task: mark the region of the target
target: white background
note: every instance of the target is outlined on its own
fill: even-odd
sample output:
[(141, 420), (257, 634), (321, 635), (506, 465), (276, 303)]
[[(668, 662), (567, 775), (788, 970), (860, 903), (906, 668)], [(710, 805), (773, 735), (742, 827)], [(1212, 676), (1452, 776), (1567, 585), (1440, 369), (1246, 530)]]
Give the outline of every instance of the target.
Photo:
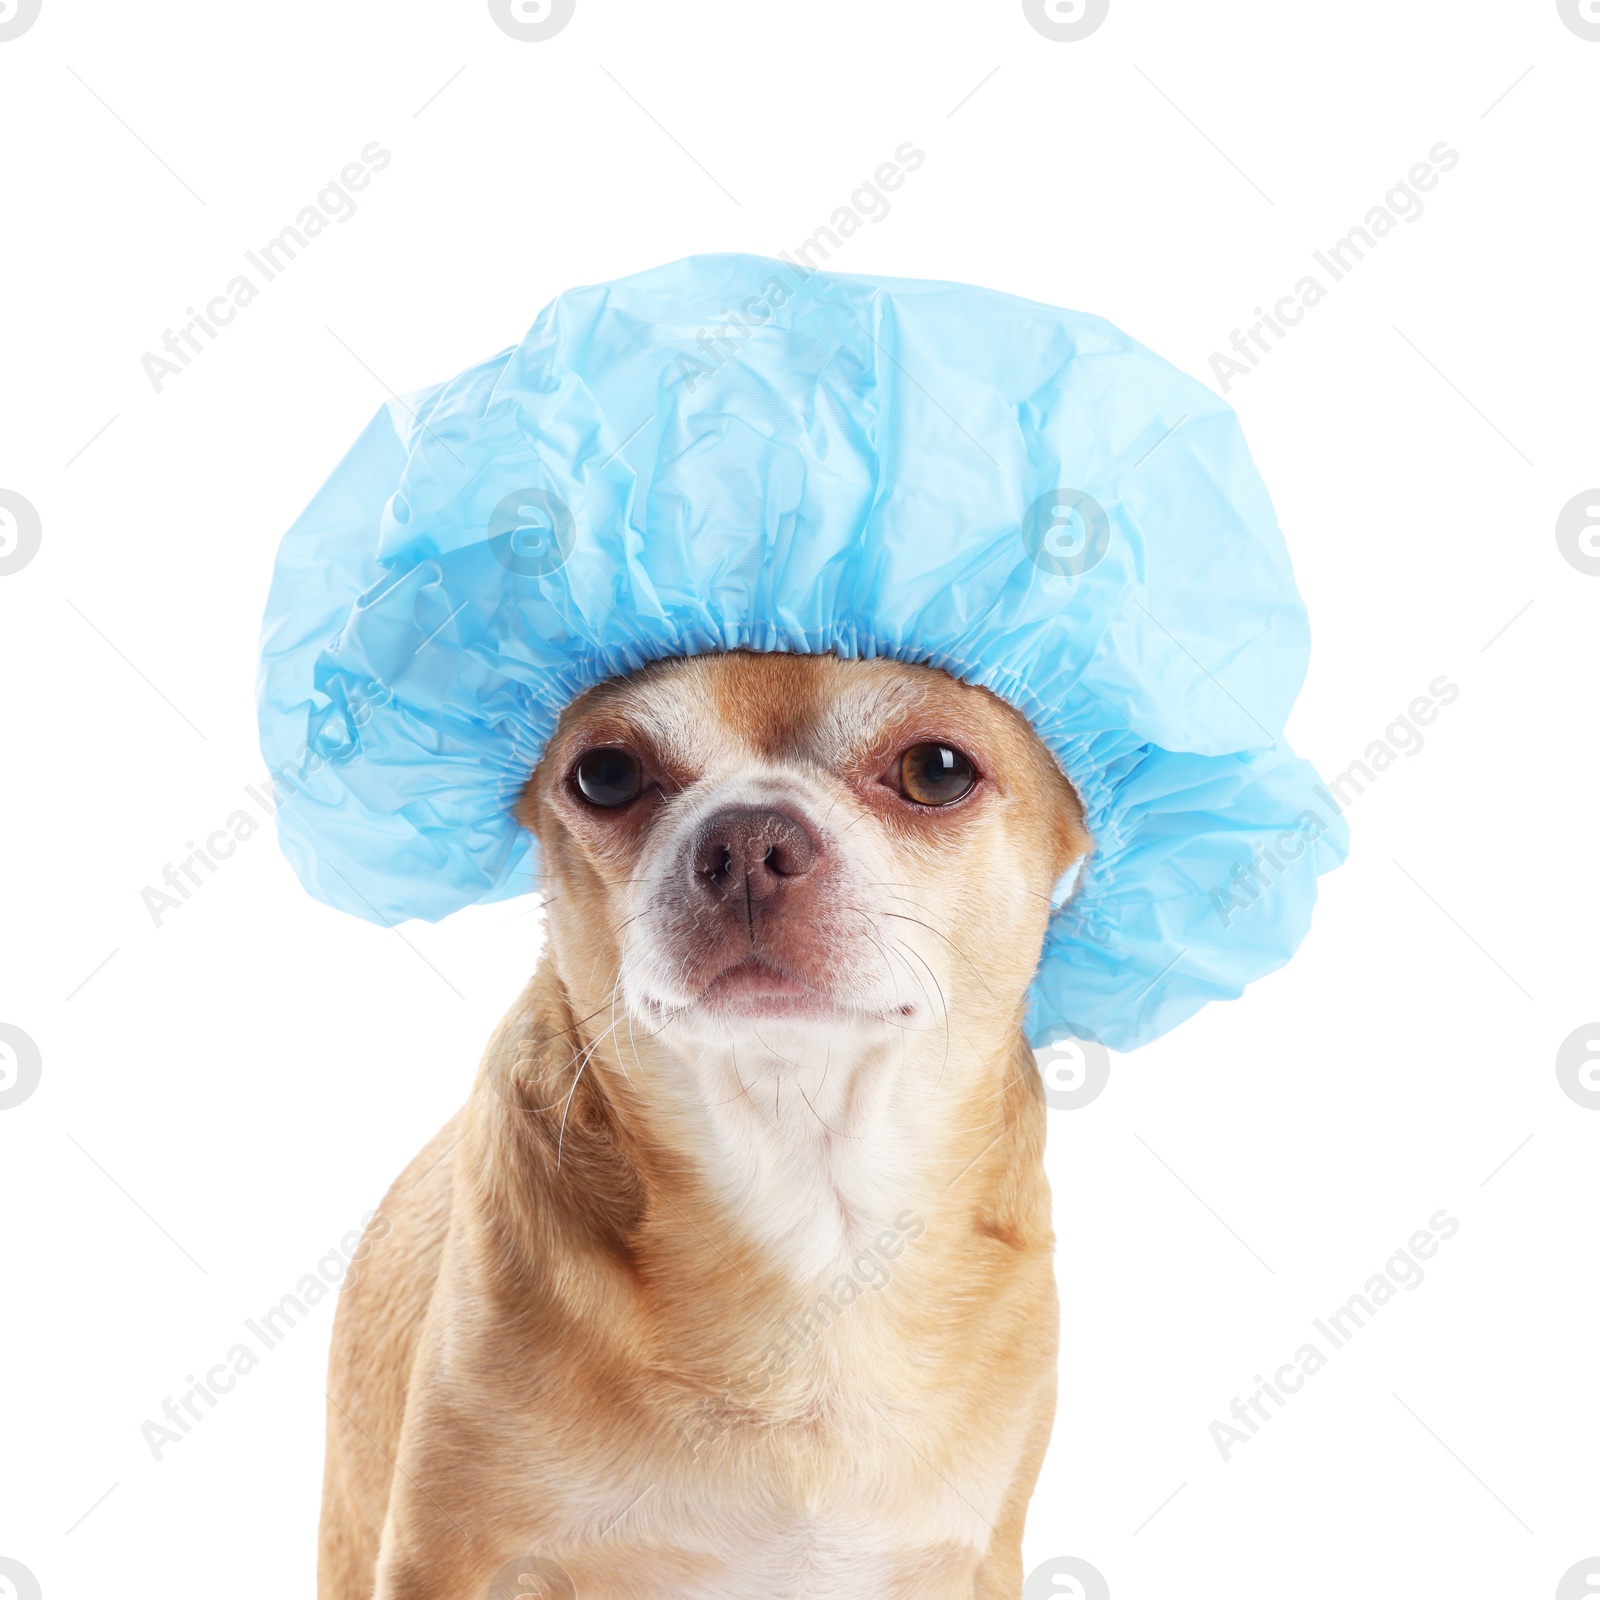
[[(25, 1563), (49, 1600), (91, 1594), (284, 1596), (312, 1592), (329, 1301), (157, 1463), (139, 1429), (348, 1231), (466, 1093), (483, 1040), (538, 956), (541, 916), (523, 901), (384, 932), (310, 901), (264, 830), (157, 929), (139, 892), (233, 811), (261, 771), (252, 713), (256, 633), (276, 541), (380, 403), (513, 343), (555, 293), (700, 251), (792, 249), (908, 138), (928, 159), (831, 263), (845, 270), (954, 278), (1102, 314), (1206, 382), (1210, 357), (1443, 139), (1460, 164), (1231, 394), (1276, 502), (1313, 620), (1314, 659), (1289, 735), (1326, 774), (1345, 768), (1441, 673), (1461, 695), (1351, 809), (1352, 860), (1326, 882), (1311, 936), (1290, 967), (1129, 1058), (1092, 1106), (1050, 1116), (1063, 1321), (1061, 1414), (1027, 1531), (1028, 1566), (1067, 1554), (1095, 1564), (1116, 1596), (1553, 1595), (1564, 1571), (1600, 1551), (1596, 1273), (1600, 1116), (1560, 1090), (1558, 1044), (1596, 1017), (1594, 639), (1600, 584), (1558, 553), (1557, 511), (1598, 482), (1595, 168), (1600, 49), (1564, 25), (1553, 0), (1426, 5), (1118, 0), (1092, 38), (1052, 43), (1014, 4), (664, 5), (588, 0), (552, 41), (516, 43), (478, 2), (127, 6), (46, 0), (36, 25), (0, 48), (4, 204), (0, 483), (38, 508), (43, 548), (0, 586), (6, 848), (0, 1016), (39, 1044), (41, 1087), (0, 1119), (4, 1277), (0, 1554)], [(1224, 1463), (1207, 1429), (1443, 1206), (1460, 1233), (1250, 1444)], [(374, 139), (394, 160), (330, 229), (158, 395), (139, 361)]]

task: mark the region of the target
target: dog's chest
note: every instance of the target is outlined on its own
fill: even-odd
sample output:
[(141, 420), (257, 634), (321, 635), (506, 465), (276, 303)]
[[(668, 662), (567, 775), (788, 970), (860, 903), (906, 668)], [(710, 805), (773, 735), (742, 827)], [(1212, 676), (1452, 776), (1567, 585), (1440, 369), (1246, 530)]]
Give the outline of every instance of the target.
[[(684, 1504), (679, 1484), (672, 1528), (656, 1526), (634, 1542), (628, 1571), (640, 1600), (882, 1600), (894, 1596), (916, 1596), (918, 1600), (954, 1600), (970, 1596), (981, 1547), (889, 1518), (875, 1523), (864, 1499), (853, 1507), (831, 1506), (812, 1513), (723, 1495), (715, 1505)], [(615, 1571), (615, 1552), (597, 1557), (596, 1572)]]
[[(585, 1508), (582, 1527), (569, 1523), (563, 1533), (586, 1576), (618, 1580), (624, 1560), (632, 1600), (970, 1600), (976, 1568), (989, 1546), (1014, 1452), (1002, 1421), (981, 1444), (952, 1452), (939, 1396), (860, 1392), (851, 1384), (817, 1411), (783, 1421), (773, 1414), (721, 1419), (724, 1431), (643, 1441), (627, 1472), (616, 1476), (614, 1458), (569, 1501)], [(843, 1324), (818, 1334), (809, 1356), (853, 1333)], [(578, 1486), (564, 1473), (568, 1493)]]
[(664, 1600), (741, 1600), (878, 1600), (901, 1589), (917, 1563), (889, 1545), (878, 1530), (807, 1522), (749, 1537), (721, 1575), (707, 1577), (699, 1586), (663, 1591)]

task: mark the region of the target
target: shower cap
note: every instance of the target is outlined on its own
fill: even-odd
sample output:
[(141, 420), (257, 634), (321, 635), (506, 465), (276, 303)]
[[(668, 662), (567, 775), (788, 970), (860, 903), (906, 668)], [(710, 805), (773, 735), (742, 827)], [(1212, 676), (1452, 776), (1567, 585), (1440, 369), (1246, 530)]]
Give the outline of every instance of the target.
[(384, 406), (281, 542), (265, 616), (259, 682), (260, 739), (277, 794), (280, 844), (309, 892), (335, 907), (390, 925), (536, 889), (536, 846), (511, 811), (563, 708), (587, 687), (660, 658), (739, 649), (892, 658), (930, 664), (1003, 697), (1027, 717), (1081, 795), (1095, 848), (1075, 881), (1060, 885), (1025, 1020), (1036, 1047), (1074, 1036), (1129, 1050), (1287, 961), (1307, 930), (1318, 875), (1342, 860), (1347, 838), (1338, 807), (1280, 735), (1307, 666), (1308, 626), (1274, 511), (1228, 405), (1102, 319), (966, 285), (821, 272), (791, 261), (730, 254), (696, 257), (556, 298), (520, 343), (449, 381)]

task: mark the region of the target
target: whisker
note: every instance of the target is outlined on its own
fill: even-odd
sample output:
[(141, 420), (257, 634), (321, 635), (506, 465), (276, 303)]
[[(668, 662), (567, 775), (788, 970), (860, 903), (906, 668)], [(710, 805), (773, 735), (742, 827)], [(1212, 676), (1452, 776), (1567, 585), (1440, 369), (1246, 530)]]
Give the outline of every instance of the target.
[(949, 1060), (951, 1040), (951, 1032), (947, 1000), (936, 974), (929, 963), (913, 947), (901, 940), (895, 939), (894, 944), (916, 958), (928, 972), (939, 995), (944, 1020), (945, 1046), (940, 1068), (927, 1099), (931, 1099), (938, 1089)]
[[(907, 883), (902, 883), (895, 880), (868, 880), (868, 887), (879, 887), (896, 888), (914, 891), (917, 886)], [(1023, 887), (1022, 892), (1034, 898), (1040, 899), (1055, 905), (1051, 895)]]
[(993, 996), (993, 991), (984, 979), (981, 970), (957, 944), (940, 930), (922, 919), (886, 911), (882, 915), (897, 920), (906, 920), (924, 928), (946, 942), (950, 947), (972, 970), (987, 991)]

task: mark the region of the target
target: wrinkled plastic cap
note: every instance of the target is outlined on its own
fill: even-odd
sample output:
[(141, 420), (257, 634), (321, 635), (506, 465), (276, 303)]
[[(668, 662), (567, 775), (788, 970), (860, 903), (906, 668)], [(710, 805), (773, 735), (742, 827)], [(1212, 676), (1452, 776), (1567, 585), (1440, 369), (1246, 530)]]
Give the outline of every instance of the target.
[(535, 846), (511, 811), (563, 708), (584, 688), (658, 658), (740, 648), (927, 662), (994, 691), (1022, 710), (1082, 794), (1096, 848), (1069, 900), (1053, 915), (1027, 1018), (1035, 1045), (1073, 1033), (1128, 1050), (1286, 961), (1307, 930), (1318, 875), (1343, 859), (1346, 835), (1336, 807), (1280, 735), (1307, 666), (1307, 623), (1272, 507), (1228, 405), (1100, 319), (962, 285), (829, 274), (747, 255), (702, 256), (557, 298), (518, 345), (445, 384), (383, 408), (282, 542), (264, 622), (260, 687), (262, 749), (282, 793), (278, 835), (303, 883), (319, 899), (375, 922), (428, 918), (534, 888)]

